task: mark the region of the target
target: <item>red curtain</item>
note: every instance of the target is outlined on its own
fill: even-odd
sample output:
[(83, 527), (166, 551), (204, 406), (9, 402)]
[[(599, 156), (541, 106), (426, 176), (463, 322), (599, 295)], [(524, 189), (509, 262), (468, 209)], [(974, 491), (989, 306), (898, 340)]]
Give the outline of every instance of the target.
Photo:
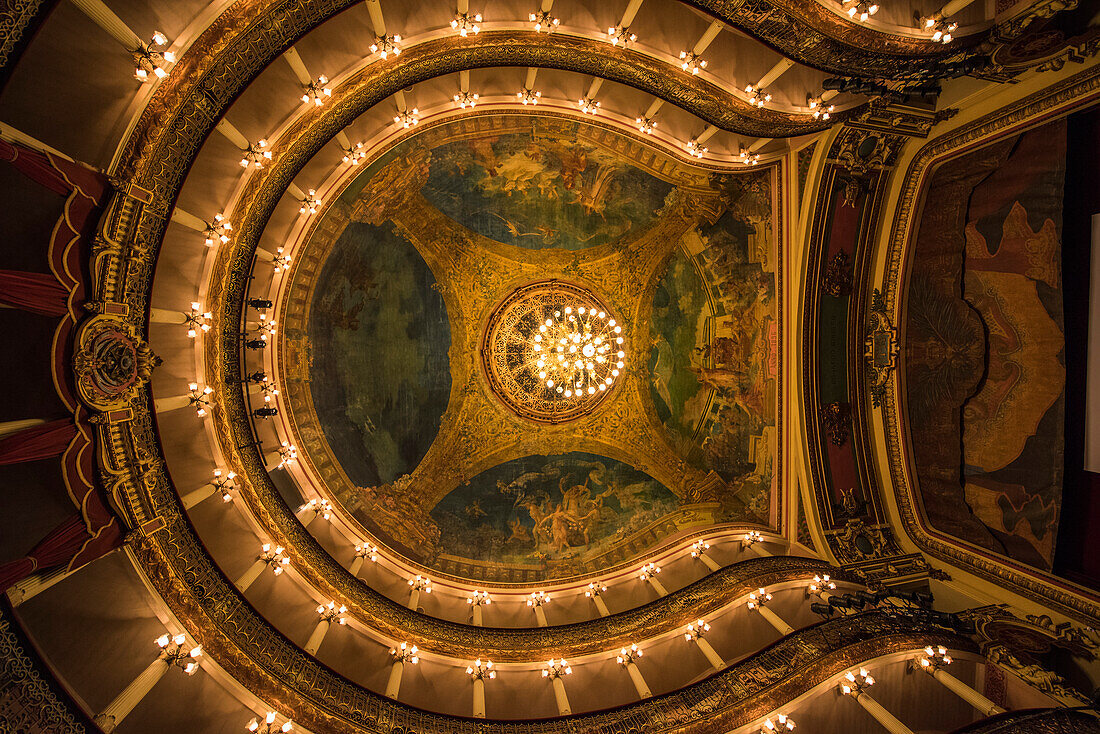
[(52, 275), (8, 270), (0, 270), (0, 303), (11, 307), (45, 316), (61, 316), (67, 313), (67, 299), (70, 293)]
[(57, 456), (63, 453), (66, 448), (77, 434), (77, 428), (72, 419), (61, 419), (28, 428), (6, 437), (0, 439), (0, 465), (5, 465), (38, 460)]
[(44, 153), (0, 139), (0, 160), (9, 162), (29, 178), (58, 194), (67, 196), (74, 190), (79, 190), (85, 195), (97, 201), (101, 199), (107, 188), (106, 178), (87, 167), (52, 154)]
[(69, 563), (77, 554), (88, 540), (89, 536), (82, 517), (74, 513), (71, 517), (59, 525), (32, 549), (26, 557), (0, 565), (0, 592), (5, 591), (15, 584), (39, 570)]

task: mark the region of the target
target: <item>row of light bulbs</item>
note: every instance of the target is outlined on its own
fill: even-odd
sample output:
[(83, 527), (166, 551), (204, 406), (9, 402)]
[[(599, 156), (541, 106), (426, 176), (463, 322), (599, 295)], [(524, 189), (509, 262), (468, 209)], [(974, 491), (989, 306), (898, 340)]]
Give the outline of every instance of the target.
[[(156, 30), (149, 43), (141, 43), (131, 53), (135, 63), (134, 77), (144, 83), (152, 77), (163, 80), (168, 74), (170, 65), (176, 62), (175, 54), (164, 49), (168, 44), (167, 36)], [(953, 33), (958, 27), (958, 23), (936, 15), (920, 19), (920, 28), (931, 33), (933, 42), (948, 44), (953, 40)], [(456, 13), (449, 26), (462, 38), (479, 34), (483, 20), (481, 13)], [(853, 20), (865, 22), (880, 10), (876, 0), (840, 0), (845, 12)], [(376, 54), (383, 60), (401, 53), (401, 35), (394, 34), (376, 37), (369, 47), (372, 54)], [(324, 75), (306, 85), (302, 99), (304, 103), (320, 106), (332, 94)], [(560, 27), (561, 21), (549, 11), (539, 10), (528, 15), (534, 31), (551, 33)], [(608, 27), (607, 39), (614, 47), (625, 47), (638, 41), (638, 36), (623, 25)], [(681, 69), (697, 76), (707, 65), (706, 60), (692, 51), (683, 50), (679, 55)]]

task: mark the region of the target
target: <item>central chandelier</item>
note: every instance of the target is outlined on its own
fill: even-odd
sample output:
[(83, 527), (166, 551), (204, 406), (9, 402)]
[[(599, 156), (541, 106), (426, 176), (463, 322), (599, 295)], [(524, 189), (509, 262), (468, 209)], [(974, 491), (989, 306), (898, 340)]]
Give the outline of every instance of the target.
[(518, 288), (494, 312), (488, 323), (482, 349), (483, 361), (492, 390), (515, 412), (530, 419), (555, 423), (571, 420), (592, 410), (610, 391), (625, 369), (626, 351), (623, 326), (595, 295), (582, 287), (558, 281), (545, 281)]
[(561, 308), (556, 308), (527, 340), (529, 369), (537, 373), (548, 389), (569, 398), (576, 394), (594, 395), (597, 390), (604, 391), (615, 381), (624, 365), (625, 353), (622, 349), (621, 326), (605, 312), (592, 306), (578, 305), (582, 302), (578, 298)]

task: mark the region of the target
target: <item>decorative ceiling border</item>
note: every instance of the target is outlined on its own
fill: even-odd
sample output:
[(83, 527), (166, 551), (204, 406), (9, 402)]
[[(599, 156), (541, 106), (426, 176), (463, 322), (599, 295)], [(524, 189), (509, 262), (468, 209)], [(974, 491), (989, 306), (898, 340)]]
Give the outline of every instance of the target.
[(59, 0), (0, 0), (0, 92), (4, 89), (19, 58), (36, 31), (57, 4)]
[[(900, 291), (916, 233), (917, 219), (931, 173), (939, 162), (1000, 137), (1070, 113), (1100, 100), (1100, 64), (1087, 69), (924, 144), (907, 168), (895, 216), (887, 239), (886, 270), (883, 278), (884, 312), (895, 325), (903, 320), (904, 297)], [(886, 450), (891, 482), (905, 532), (923, 552), (999, 584), (1008, 584), (1019, 594), (1094, 625), (1100, 622), (1099, 595), (1050, 574), (993, 554), (934, 530), (924, 515), (906, 441), (907, 411), (903, 394), (904, 364), (899, 364), (884, 392), (883, 402)]]
[(686, 5), (694, 7), (753, 37), (794, 61), (820, 70), (844, 76), (860, 76), (884, 79), (909, 77), (916, 73), (936, 73), (944, 70), (945, 63), (966, 55), (988, 35), (988, 31), (959, 38), (949, 47), (932, 41), (930, 37), (907, 36), (882, 31), (866, 25), (855, 23), (828, 9), (819, 0), (679, 0)]
[[(414, 135), (432, 135), (434, 128), (453, 125), (459, 118), (465, 135), (475, 134), (473, 128), (486, 119), (523, 117), (565, 120), (578, 125), (578, 135), (595, 145), (614, 149), (606, 136), (613, 136), (612, 141), (629, 140), (640, 148), (627, 151), (636, 165), (663, 179), (689, 190), (709, 191), (709, 177), (715, 174), (772, 175), (773, 210), (777, 210), (781, 194), (778, 182), (778, 164), (756, 167), (744, 167), (723, 163), (702, 164), (676, 150), (670, 150), (645, 136), (575, 112), (477, 110), (461, 116), (422, 124), (417, 132), (409, 131), (371, 151), (366, 159), (353, 170), (363, 172), (384, 154)], [(360, 173), (345, 176), (327, 197), (328, 203), (299, 233), (288, 252), (293, 254), (291, 269), (283, 278), (278, 314), (284, 336), (304, 322), (311, 296), (291, 302), (288, 289), (290, 284), (298, 282), (303, 271), (315, 277), (316, 260), (307, 258), (296, 246), (299, 242), (313, 242), (318, 232), (324, 230), (331, 241), (338, 233), (328, 231), (323, 223), (344, 190)], [(299, 410), (287, 411), (285, 419), (292, 443), (299, 447), (299, 463), (306, 462), (306, 475), (320, 486), (315, 488), (330, 499), (334, 485), (351, 485), (323, 436), (317, 430), (302, 430)], [(543, 579), (532, 576), (527, 581), (503, 582), (490, 575), (480, 578), (449, 576), (434, 567), (428, 567), (404, 557), (397, 549), (388, 548), (416, 571), (431, 573), (434, 579), (451, 578), (460, 583), (478, 582), (496, 587), (520, 587)], [(605, 576), (629, 565), (632, 559), (645, 553), (653, 553), (674, 544), (657, 545), (664, 538), (654, 537), (646, 550), (625, 553), (625, 548), (599, 558), (611, 564), (600, 568), (599, 574)], [(341, 512), (341, 518), (367, 540), (388, 546), (347, 513)], [(279, 379), (285, 397), (291, 393), (286, 378), (286, 354), (280, 350)], [(573, 575), (544, 580), (557, 584), (592, 578), (592, 570)], [(771, 220), (776, 239), (779, 243), (785, 232), (782, 217), (775, 211)], [(317, 422), (308, 392), (301, 402), (306, 403), (305, 424)], [(630, 457), (607, 445), (602, 449), (607, 455), (630, 463)], [(776, 294), (780, 310), (785, 296), (784, 279), (777, 276)], [(776, 422), (781, 425), (784, 393), (781, 389), (776, 400)], [(776, 244), (776, 272), (782, 274), (783, 257), (782, 247)], [(777, 476), (785, 464), (785, 456), (776, 455)], [(782, 506), (782, 491), (775, 491), (775, 505)], [(732, 523), (715, 527), (749, 527), (744, 523)], [(780, 353), (779, 367), (780, 373), (785, 360)], [(586, 564), (591, 567), (597, 559), (589, 559)], [(648, 528), (644, 533), (651, 536), (653, 528)], [(663, 427), (654, 423), (655, 432)], [(295, 558), (296, 566), (305, 561)]]

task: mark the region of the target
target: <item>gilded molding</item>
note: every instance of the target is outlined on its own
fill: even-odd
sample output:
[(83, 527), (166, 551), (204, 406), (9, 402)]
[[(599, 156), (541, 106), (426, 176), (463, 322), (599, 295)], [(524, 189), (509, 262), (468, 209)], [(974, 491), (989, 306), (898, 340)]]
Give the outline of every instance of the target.
[(34, 27), (41, 23), (56, 4), (56, 0), (3, 0), (0, 4), (0, 90), (4, 87), (25, 45), (34, 31)]
[[(1030, 568), (936, 533), (927, 523), (920, 508), (919, 489), (911, 478), (910, 457), (905, 443), (906, 410), (901, 396), (905, 366), (901, 361), (885, 391), (883, 407), (887, 456), (894, 493), (906, 532), (923, 552), (994, 582), (1009, 585), (1021, 595), (1092, 624), (1100, 623), (1099, 596), (1038, 569)], [(1084, 107), (1100, 97), (1100, 66), (1093, 67), (926, 143), (917, 153), (906, 171), (887, 245), (886, 266), (882, 289), (886, 298), (886, 312), (896, 324), (904, 318), (902, 297), (899, 291), (903, 280), (905, 262), (916, 234), (916, 217), (929, 174), (941, 160), (1004, 134)]]
[(71, 702), (59, 696), (53, 684), (54, 676), (46, 667), (24, 637), (12, 615), (6, 599), (0, 607), (0, 660), (4, 661), (0, 669), (0, 731), (24, 734), (87, 734), (95, 730)]
[(835, 74), (890, 79), (908, 78), (919, 73), (935, 75), (943, 72), (945, 63), (965, 57), (989, 32), (960, 37), (949, 49), (927, 38), (888, 33), (854, 22), (826, 8), (816, 0), (680, 0), (687, 5), (695, 7), (763, 42), (798, 63)]

